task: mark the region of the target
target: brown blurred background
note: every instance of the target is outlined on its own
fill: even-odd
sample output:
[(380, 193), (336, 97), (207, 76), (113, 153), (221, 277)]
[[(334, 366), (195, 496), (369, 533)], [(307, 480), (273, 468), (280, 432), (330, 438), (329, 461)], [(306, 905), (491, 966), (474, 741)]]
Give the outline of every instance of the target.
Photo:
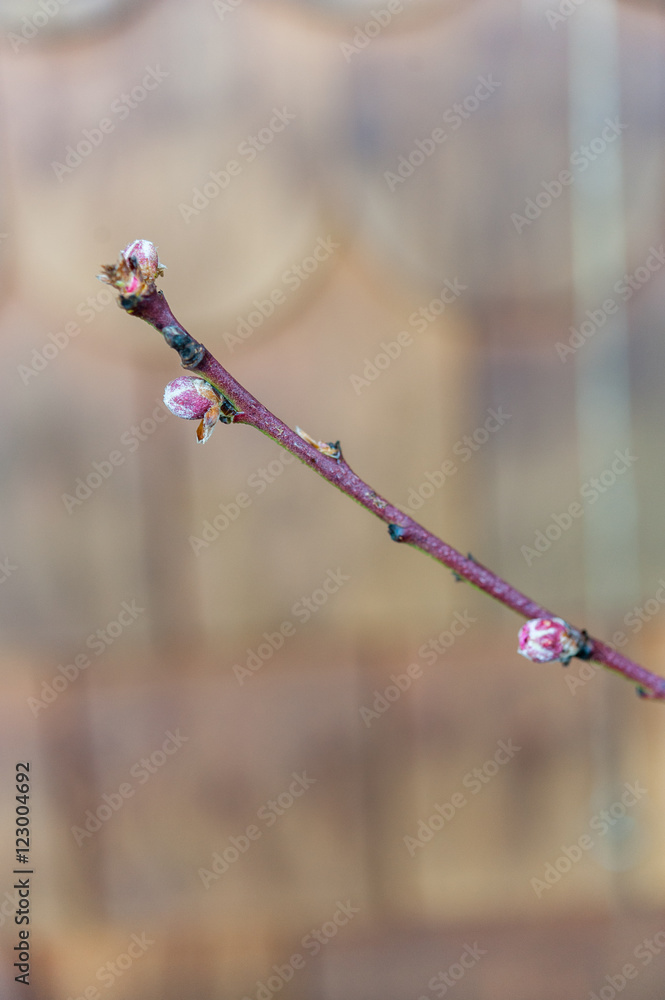
[[(122, 314), (94, 275), (132, 239), (152, 239), (168, 269), (161, 285), (180, 320), (276, 414), (323, 440), (341, 439), (346, 459), (373, 487), (543, 604), (665, 673), (664, 396), (664, 190), (665, 14), (660, 4), (599, 0), (191, 0), (2, 2), (0, 261), (2, 365), (2, 707), (1, 996), (49, 1000), (263, 1000), (276, 995), (293, 1000), (563, 1000), (662, 997), (665, 955), (664, 709), (638, 700), (623, 679), (581, 665), (539, 667), (516, 656), (518, 618), (420, 555), (391, 544), (384, 527), (248, 427), (219, 427), (206, 447), (160, 403), (164, 385), (180, 373), (176, 357), (148, 327)], [(31, 986), (15, 985), (15, 762), (31, 763)]]

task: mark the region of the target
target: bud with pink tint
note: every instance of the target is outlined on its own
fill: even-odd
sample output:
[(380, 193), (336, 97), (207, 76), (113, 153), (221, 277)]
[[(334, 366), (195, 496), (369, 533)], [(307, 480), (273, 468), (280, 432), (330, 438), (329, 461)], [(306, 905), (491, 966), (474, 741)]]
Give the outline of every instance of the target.
[(519, 633), (518, 652), (530, 660), (537, 662), (551, 662), (560, 661), (566, 666), (574, 656), (580, 656), (585, 659), (590, 657), (590, 650), (588, 646), (586, 633), (578, 631), (559, 617), (530, 619), (522, 627)]
[(200, 443), (206, 443), (221, 415), (221, 399), (219, 395), (208, 382), (203, 379), (192, 376), (179, 376), (166, 386), (164, 393), (164, 403), (173, 414), (184, 419), (197, 419), (201, 421), (197, 431), (197, 437)]
[(122, 296), (131, 297), (141, 297), (155, 291), (155, 280), (163, 274), (164, 269), (159, 260), (157, 249), (154, 244), (146, 240), (135, 240), (124, 248), (120, 254), (116, 265), (104, 265), (102, 269), (103, 273), (98, 277), (118, 290)]
[(164, 393), (164, 403), (173, 414), (184, 419), (201, 419), (210, 406), (219, 403), (219, 396), (208, 382), (203, 379), (192, 376), (179, 376), (166, 386)]
[(154, 244), (146, 240), (137, 240), (125, 247), (121, 255), (130, 265), (135, 261), (144, 278), (152, 282), (163, 273), (163, 269), (159, 261), (157, 248)]

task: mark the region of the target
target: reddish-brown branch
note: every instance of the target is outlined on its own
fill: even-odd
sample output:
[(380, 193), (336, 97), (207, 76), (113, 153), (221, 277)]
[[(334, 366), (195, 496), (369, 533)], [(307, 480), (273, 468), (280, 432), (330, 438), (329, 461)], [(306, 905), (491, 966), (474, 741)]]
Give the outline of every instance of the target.
[[(169, 344), (179, 352), (184, 367), (207, 380), (236, 408), (232, 422), (252, 425), (290, 452), (328, 481), (389, 525), (391, 537), (395, 540), (426, 552), (464, 579), (526, 618), (554, 617), (552, 613), (514, 588), (496, 574), (469, 557), (464, 556), (379, 495), (353, 472), (342, 456), (333, 459), (293, 431), (246, 390), (202, 345), (197, 343), (175, 318), (164, 296), (152, 286), (139, 296), (121, 296), (121, 303), (128, 312), (145, 320), (162, 333)], [(655, 700), (665, 700), (665, 679), (638, 665), (599, 640), (589, 636), (584, 658), (594, 660), (637, 683), (640, 695)]]

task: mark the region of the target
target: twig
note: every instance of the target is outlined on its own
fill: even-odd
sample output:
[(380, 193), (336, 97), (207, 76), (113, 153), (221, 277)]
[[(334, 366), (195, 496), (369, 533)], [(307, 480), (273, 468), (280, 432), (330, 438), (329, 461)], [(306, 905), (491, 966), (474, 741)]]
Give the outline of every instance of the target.
[[(249, 425), (259, 430), (387, 524), (391, 538), (400, 544), (409, 545), (430, 555), (450, 569), (457, 579), (462, 578), (513, 610), (529, 619), (550, 619), (555, 617), (548, 610), (523, 594), (473, 558), (464, 556), (379, 495), (354, 472), (343, 457), (338, 442), (327, 444), (316, 441), (303, 432), (295, 432), (263, 405), (226, 370), (207, 349), (190, 335), (174, 316), (163, 293), (155, 288), (154, 279), (162, 273), (154, 248), (146, 241), (138, 241), (124, 250), (117, 265), (104, 266), (101, 278), (114, 286), (120, 293), (120, 305), (130, 314), (144, 320), (162, 333), (168, 345), (178, 352), (183, 368), (207, 381), (222, 397), (220, 418), (223, 422)], [(653, 700), (665, 700), (665, 678), (656, 675), (622, 655), (603, 642), (584, 633), (584, 643), (576, 655), (583, 659), (593, 660), (637, 683), (639, 695)]]

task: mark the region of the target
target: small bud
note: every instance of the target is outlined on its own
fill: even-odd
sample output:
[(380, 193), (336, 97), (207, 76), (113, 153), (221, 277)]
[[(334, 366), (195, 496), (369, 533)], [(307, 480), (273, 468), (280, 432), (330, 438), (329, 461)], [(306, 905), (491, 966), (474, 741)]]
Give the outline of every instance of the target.
[(104, 265), (102, 269), (103, 273), (98, 276), (101, 280), (113, 286), (125, 297), (140, 297), (154, 291), (156, 279), (163, 274), (164, 269), (159, 261), (157, 249), (149, 240), (136, 240), (126, 246), (120, 254), (117, 264), (113, 265)]
[(144, 279), (152, 282), (163, 273), (163, 269), (159, 261), (157, 249), (154, 244), (146, 240), (137, 240), (130, 244), (122, 251), (121, 255), (128, 263), (132, 263), (133, 257)]
[(181, 418), (201, 421), (197, 431), (197, 437), (200, 443), (207, 441), (221, 415), (221, 398), (209, 383), (203, 379), (192, 376), (180, 376), (167, 385), (164, 392), (164, 403), (173, 414)]
[(341, 459), (342, 455), (339, 441), (335, 442), (325, 442), (317, 441), (306, 432), (296, 425), (296, 433), (307, 443), (313, 447), (322, 454), (332, 458), (338, 461)]
[(166, 386), (164, 393), (164, 403), (173, 414), (184, 419), (202, 419), (207, 411), (211, 406), (219, 403), (219, 396), (205, 379), (192, 376), (179, 376)]
[(588, 651), (586, 635), (559, 618), (553, 617), (528, 620), (519, 631), (518, 653), (535, 662), (551, 662), (560, 661), (566, 666), (573, 657), (581, 653), (587, 658)]

